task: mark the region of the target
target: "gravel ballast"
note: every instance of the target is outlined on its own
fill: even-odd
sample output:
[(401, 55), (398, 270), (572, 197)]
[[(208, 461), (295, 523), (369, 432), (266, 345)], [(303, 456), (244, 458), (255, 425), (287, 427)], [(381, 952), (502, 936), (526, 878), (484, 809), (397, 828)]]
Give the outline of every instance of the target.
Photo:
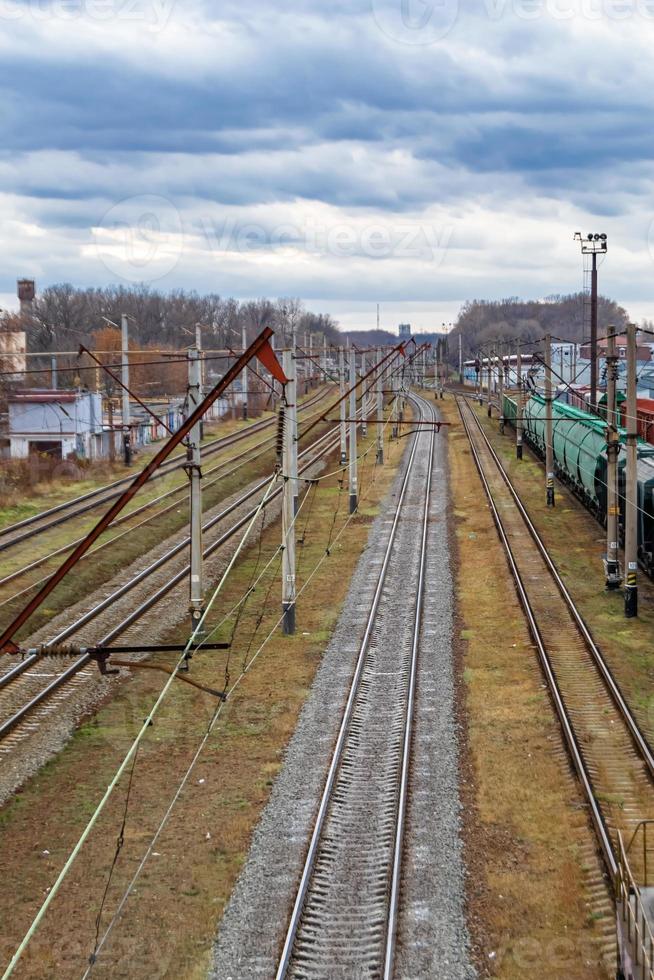
[[(452, 632), (452, 590), (447, 533), (447, 486), (443, 440), (439, 436), (434, 466), (434, 488), (430, 517), (427, 592), (417, 695), (412, 767), (396, 965), (397, 977), (440, 977), (457, 980), (476, 976), (469, 960), (464, 911), (464, 877), (460, 839), (460, 808), (457, 783), (458, 757), (453, 675)], [(249, 856), (223, 916), (215, 946), (211, 977), (215, 980), (245, 980), (274, 977), (319, 801), (390, 530), (404, 467), (404, 463), (371, 529), (368, 545), (357, 566), (349, 594), (286, 753), (285, 763), (275, 783), (270, 800), (255, 831)], [(427, 455), (417, 463), (425, 470)]]

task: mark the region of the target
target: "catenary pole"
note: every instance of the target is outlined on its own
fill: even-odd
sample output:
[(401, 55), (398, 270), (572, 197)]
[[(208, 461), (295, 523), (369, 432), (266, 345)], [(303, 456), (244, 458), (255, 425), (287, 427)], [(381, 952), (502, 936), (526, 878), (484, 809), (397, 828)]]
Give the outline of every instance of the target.
[(553, 401), (551, 359), (551, 337), (548, 333), (545, 338), (545, 400), (546, 422), (546, 489), (547, 507), (555, 507), (553, 447)]
[(492, 359), (490, 351), (487, 354), (487, 413), (488, 417), (492, 417), (492, 391), (491, 393), (492, 385)]
[(349, 510), (350, 514), (355, 512), (358, 504), (357, 443), (356, 403), (357, 399), (356, 385), (357, 381), (356, 374), (356, 352), (354, 348), (350, 348), (349, 355), (349, 380), (351, 389), (349, 399)]
[(130, 413), (129, 392), (129, 355), (128, 318), (127, 314), (121, 314), (121, 378), (123, 386), (122, 395), (122, 416), (124, 460), (126, 466), (131, 465)]
[[(243, 420), (248, 420), (248, 404), (247, 387), (248, 383), (247, 378), (247, 370), (244, 366), (241, 376), (242, 413)], [(242, 349), (245, 350), (247, 346), (246, 326), (242, 324)]]
[[(294, 492), (292, 474), (292, 448), (293, 436), (289, 418), (287, 412), (285, 420), (283, 436), (283, 465), (282, 469), (283, 483), (282, 524), (282, 605), (283, 619), (282, 628), (285, 635), (294, 635), (296, 626), (295, 619), (296, 586), (295, 573), (295, 527)], [(292, 352), (288, 348), (283, 351), (283, 372), (289, 379), (294, 372)]]
[[(376, 397), (377, 419), (377, 439), (376, 460), (378, 465), (383, 465), (384, 461), (384, 439), (383, 435), (384, 429), (383, 402), (383, 367), (381, 364), (377, 371), (376, 382)], [(381, 348), (377, 348), (378, 360), (381, 360)]]
[[(297, 349), (294, 343), (291, 351), (290, 366), (291, 374), (287, 376), (289, 380), (286, 387), (287, 395), (287, 422), (290, 429), (290, 467), (291, 489), (293, 500), (293, 515), (297, 514), (299, 506), (298, 459), (298, 438), (297, 405), (298, 390), (297, 377), (298, 368)], [(291, 340), (295, 341), (295, 331), (293, 331)]]
[(518, 338), (517, 343), (516, 366), (517, 387), (516, 410), (516, 458), (520, 461), (523, 457), (523, 418), (524, 404), (522, 378), (522, 364), (520, 340)]
[(627, 397), (626, 404), (627, 418), (625, 496), (625, 552), (624, 556), (625, 568), (625, 616), (630, 619), (638, 615), (638, 552), (637, 529), (638, 525), (637, 474), (637, 357), (635, 324), (631, 323), (627, 327)]
[[(201, 422), (198, 420), (189, 433), (186, 467), (190, 482), (190, 534), (191, 542), (190, 565), (190, 599), (189, 608), (193, 630), (202, 617), (204, 600), (202, 523), (201, 456)], [(196, 348), (188, 351), (188, 408), (187, 415), (191, 415), (202, 401), (201, 388), (201, 352)]]
[(597, 260), (597, 253), (593, 250), (592, 255), (591, 286), (591, 310), (590, 339), (591, 355), (590, 359), (591, 377), (591, 390), (590, 394), (591, 402), (591, 412), (596, 413), (597, 409), (598, 365), (598, 283)]
[[(362, 437), (367, 438), (367, 422), (368, 400), (367, 394), (363, 391), (361, 399), (362, 419)], [(363, 379), (366, 373), (366, 354), (364, 350), (360, 356), (361, 360), (360, 375)]]
[(498, 344), (499, 357), (498, 368), (498, 387), (499, 409), (499, 427), (500, 433), (504, 433), (504, 404), (503, 400), (504, 382), (504, 357), (502, 348), (503, 344)]
[(607, 546), (605, 566), (606, 586), (609, 590), (616, 590), (621, 584), (618, 543), (618, 489), (617, 485), (619, 442), (616, 413), (616, 396), (617, 362), (614, 326), (608, 326), (606, 363), (607, 369), (607, 391), (606, 408), (607, 440)]
[(347, 411), (346, 400), (344, 396), (346, 391), (345, 382), (345, 354), (342, 344), (339, 348), (339, 356), (338, 360), (339, 366), (339, 384), (340, 406), (340, 461), (341, 465), (345, 465), (347, 461), (347, 441), (346, 418)]

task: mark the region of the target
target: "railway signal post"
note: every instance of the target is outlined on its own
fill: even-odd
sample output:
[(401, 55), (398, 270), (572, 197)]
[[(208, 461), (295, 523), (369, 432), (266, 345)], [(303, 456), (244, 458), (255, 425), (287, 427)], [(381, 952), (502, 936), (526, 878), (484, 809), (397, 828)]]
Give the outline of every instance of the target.
[[(203, 567), (201, 465), (200, 443), (201, 439), (201, 423), (199, 420), (191, 429), (188, 440), (186, 469), (190, 480), (190, 533), (191, 542), (190, 557), (190, 599), (189, 608), (193, 631), (197, 626), (203, 612), (204, 598)], [(191, 348), (188, 353), (188, 414), (191, 415), (202, 400), (201, 389), (201, 355), (198, 349)]]
[(626, 409), (627, 413), (625, 507), (625, 547), (624, 551), (625, 573), (625, 617), (630, 618), (636, 617), (638, 613), (638, 590), (637, 577), (638, 565), (637, 542), (637, 428), (636, 327), (631, 322), (627, 327), (627, 392)]
[(356, 352), (352, 347), (349, 352), (349, 385), (351, 389), (349, 399), (349, 508), (350, 515), (356, 511), (358, 503), (357, 443), (356, 402)]
[(555, 507), (554, 476), (553, 449), (553, 404), (551, 358), (551, 338), (549, 334), (545, 336), (545, 401), (546, 423), (546, 495), (547, 507)]
[(619, 438), (617, 426), (616, 397), (617, 361), (615, 339), (615, 328), (610, 325), (607, 338), (607, 402), (606, 406), (607, 438), (607, 551), (605, 563), (606, 583), (607, 589), (612, 590), (619, 588), (621, 581), (618, 544), (618, 488), (617, 484), (618, 470)]
[[(282, 514), (282, 628), (285, 635), (294, 635), (296, 626), (295, 617), (296, 588), (295, 557), (295, 520), (294, 485), (298, 482), (292, 478), (292, 454), (293, 432), (287, 411), (283, 432), (283, 458), (282, 467), (283, 489)], [(292, 352), (286, 348), (283, 352), (283, 372), (289, 380), (294, 372)], [(289, 383), (285, 388), (290, 401)]]

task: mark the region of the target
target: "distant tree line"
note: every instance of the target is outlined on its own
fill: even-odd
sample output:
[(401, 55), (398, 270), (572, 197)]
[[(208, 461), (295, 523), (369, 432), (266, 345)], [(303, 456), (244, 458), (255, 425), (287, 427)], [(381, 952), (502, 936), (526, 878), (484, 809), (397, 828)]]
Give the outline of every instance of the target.
[[(25, 330), (27, 337), (27, 350), (48, 352), (75, 351), (83, 344), (93, 350), (120, 351), (120, 336), (107, 320), (119, 325), (122, 313), (129, 316), (130, 349), (181, 350), (194, 342), (196, 324), (202, 325), (202, 343), (204, 348), (240, 348), (243, 326), (248, 343), (266, 326), (274, 328), (278, 344), (295, 326), (300, 345), (308, 332), (323, 334), (328, 343), (337, 343), (340, 336), (337, 324), (330, 315), (312, 313), (297, 297), (240, 301), (213, 293), (205, 294), (182, 290), (163, 292), (144, 285), (131, 287), (116, 286), (80, 289), (66, 283), (49, 286), (36, 296), (30, 318), (5, 312), (0, 318), (0, 330)], [(151, 392), (171, 390), (169, 386), (174, 379), (177, 387), (181, 374), (177, 369), (147, 371), (145, 364), (133, 377)], [(59, 380), (62, 387), (79, 383), (80, 377), (63, 369)], [(43, 377), (31, 375), (25, 379), (28, 384), (48, 383), (48, 371), (43, 370)], [(30, 367), (47, 366), (47, 360), (37, 365), (36, 359), (30, 359)], [(62, 357), (59, 362), (62, 369), (68, 366), (68, 360)], [(134, 360), (145, 361), (144, 357), (135, 356)], [(82, 379), (89, 373), (85, 369)]]
[[(552, 295), (543, 300), (525, 301), (513, 297), (498, 301), (472, 300), (465, 303), (460, 312), (456, 323), (450, 335), (449, 352), (450, 361), (454, 364), (458, 357), (458, 338), (461, 334), (464, 360), (472, 358), (480, 347), (485, 348), (494, 343), (512, 342), (519, 338), (526, 343), (536, 342), (546, 334), (565, 341), (580, 343), (588, 340), (588, 298), (582, 292), (569, 295)], [(628, 313), (613, 300), (600, 296), (598, 302), (598, 330), (601, 336), (610, 325), (622, 330), (628, 323)]]

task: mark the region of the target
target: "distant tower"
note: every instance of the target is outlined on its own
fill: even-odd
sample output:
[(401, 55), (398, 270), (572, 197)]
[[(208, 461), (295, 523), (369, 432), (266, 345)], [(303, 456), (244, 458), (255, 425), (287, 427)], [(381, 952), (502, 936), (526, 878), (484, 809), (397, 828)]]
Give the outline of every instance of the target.
[(33, 311), (33, 303), (35, 296), (35, 281), (31, 279), (19, 279), (17, 282), (17, 293), (20, 303), (20, 315), (31, 316)]
[(409, 340), (411, 337), (411, 324), (399, 324), (399, 338), (402, 340)]

